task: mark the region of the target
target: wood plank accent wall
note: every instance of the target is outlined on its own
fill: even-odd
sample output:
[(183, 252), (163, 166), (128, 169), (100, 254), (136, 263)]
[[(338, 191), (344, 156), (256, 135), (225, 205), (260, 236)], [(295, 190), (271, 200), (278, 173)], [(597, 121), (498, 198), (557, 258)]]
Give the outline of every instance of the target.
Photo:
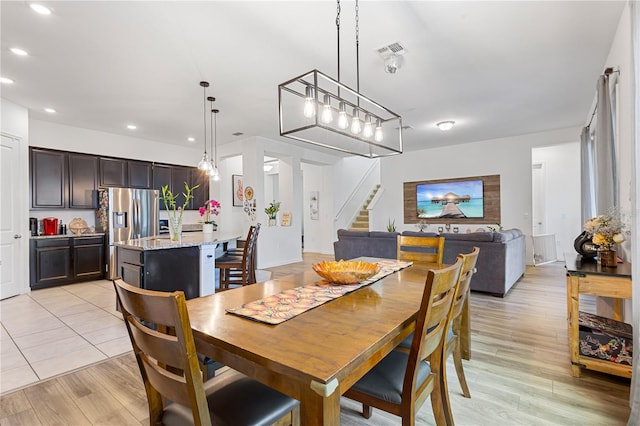
[(500, 190), (500, 175), (488, 175), (484, 176), (476, 176), (460, 178), (443, 179), (423, 181), (403, 182), (404, 208), (404, 224), (414, 224), (420, 222), (417, 214), (416, 185), (421, 184), (451, 182), (474, 180), (483, 180), (484, 204), (484, 218), (435, 218), (421, 219), (429, 223), (474, 224), (494, 224), (501, 223)]

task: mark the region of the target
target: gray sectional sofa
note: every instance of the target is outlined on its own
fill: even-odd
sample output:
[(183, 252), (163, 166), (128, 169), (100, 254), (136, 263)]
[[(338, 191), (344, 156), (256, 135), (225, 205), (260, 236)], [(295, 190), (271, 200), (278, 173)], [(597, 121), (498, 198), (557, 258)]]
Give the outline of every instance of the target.
[[(445, 264), (454, 263), (458, 253), (469, 253), (475, 245), (481, 250), (477, 262), (477, 271), (471, 282), (471, 290), (489, 293), (496, 296), (504, 297), (510, 289), (525, 272), (526, 262), (525, 236), (518, 228), (499, 232), (447, 233), (442, 234), (445, 238), (445, 246), (443, 260)], [(350, 231), (340, 229), (338, 233), (338, 241), (334, 241), (334, 251), (335, 259), (351, 259), (363, 256), (389, 258), (396, 258), (397, 232), (376, 232)], [(434, 233), (425, 233), (406, 231), (402, 235), (438, 236)]]

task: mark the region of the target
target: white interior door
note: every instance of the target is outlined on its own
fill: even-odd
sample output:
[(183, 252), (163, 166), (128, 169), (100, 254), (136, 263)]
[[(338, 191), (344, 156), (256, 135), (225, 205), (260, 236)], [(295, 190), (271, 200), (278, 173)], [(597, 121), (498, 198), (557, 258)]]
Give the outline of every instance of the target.
[(540, 235), (546, 233), (546, 215), (545, 190), (545, 176), (544, 163), (537, 163), (532, 165), (532, 195), (533, 193), (532, 207), (533, 235)]
[(20, 144), (19, 140), (3, 134), (1, 138), (0, 155), (0, 163), (1, 167), (0, 178), (0, 222), (0, 300), (20, 294), (21, 286), (21, 273), (23, 265), (20, 254), (23, 241), (27, 241), (20, 232), (20, 220), (18, 216), (16, 206), (20, 204), (18, 190), (20, 186), (17, 180), (20, 175), (18, 170), (20, 162), (19, 148)]

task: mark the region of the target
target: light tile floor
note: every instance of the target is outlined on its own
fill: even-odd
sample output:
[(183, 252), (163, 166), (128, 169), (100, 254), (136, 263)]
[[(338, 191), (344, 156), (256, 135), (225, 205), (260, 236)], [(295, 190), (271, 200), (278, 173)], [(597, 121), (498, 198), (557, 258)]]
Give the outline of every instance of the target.
[(0, 353), (0, 395), (8, 392), (124, 353), (132, 349), (130, 341), (120, 312), (115, 309), (115, 294), (112, 282), (101, 280), (44, 289), (0, 301)]

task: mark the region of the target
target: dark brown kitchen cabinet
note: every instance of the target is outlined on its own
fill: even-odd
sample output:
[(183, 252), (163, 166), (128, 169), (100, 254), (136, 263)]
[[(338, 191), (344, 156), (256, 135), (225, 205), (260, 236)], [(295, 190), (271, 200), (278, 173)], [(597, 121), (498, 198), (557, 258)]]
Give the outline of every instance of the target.
[(68, 153), (68, 160), (69, 188), (69, 208), (93, 209), (97, 208), (98, 169), (98, 157), (90, 155)]
[[(176, 202), (177, 207), (184, 205), (184, 198), (181, 194), (185, 192), (185, 181), (191, 187), (197, 185), (201, 185), (191, 194), (195, 197), (189, 203), (186, 208), (188, 210), (197, 210), (200, 206), (204, 205), (204, 201), (208, 199), (209, 195), (209, 176), (194, 167), (177, 166), (154, 164), (153, 169), (153, 188), (159, 190), (160, 196), (162, 196), (162, 187), (166, 184), (173, 193), (177, 195)], [(160, 209), (165, 210), (164, 202), (160, 199)]]
[(104, 277), (105, 263), (105, 250), (104, 237), (100, 236), (73, 237), (73, 275), (75, 279), (87, 280), (94, 279), (100, 279)]
[[(166, 185), (171, 189), (172, 166), (155, 164), (153, 167), (153, 189), (158, 189), (160, 198), (162, 195), (162, 187)], [(165, 204), (161, 199), (159, 202), (160, 210), (165, 210)]]
[(128, 187), (133, 188), (149, 189), (153, 187), (152, 163), (148, 162), (129, 160), (128, 163)]
[(72, 237), (34, 238), (30, 240), (30, 285), (32, 289), (39, 289), (53, 286), (103, 278), (105, 269), (104, 256), (105, 251), (103, 235), (92, 235), (92, 236)]
[(100, 187), (127, 187), (128, 181), (128, 177), (127, 173), (128, 167), (127, 160), (114, 158), (100, 157), (99, 161), (100, 163)]
[(205, 201), (209, 199), (209, 175), (203, 172), (196, 168), (191, 168), (191, 184), (194, 185), (198, 184), (200, 186), (195, 190), (194, 195), (192, 202), (193, 209), (197, 210), (199, 207), (204, 206)]
[[(172, 170), (172, 183), (171, 188), (174, 195), (176, 195), (176, 203), (177, 207), (183, 206), (185, 199), (182, 194), (186, 192), (185, 189), (185, 182), (191, 187), (191, 171), (189, 167), (174, 166)], [(192, 199), (187, 206), (186, 209), (189, 210), (193, 209)]]
[(52, 209), (53, 208), (63, 208), (67, 207), (68, 188), (67, 181), (67, 153), (59, 151), (32, 148), (30, 151), (30, 169), (31, 207), (35, 209), (42, 208)]

